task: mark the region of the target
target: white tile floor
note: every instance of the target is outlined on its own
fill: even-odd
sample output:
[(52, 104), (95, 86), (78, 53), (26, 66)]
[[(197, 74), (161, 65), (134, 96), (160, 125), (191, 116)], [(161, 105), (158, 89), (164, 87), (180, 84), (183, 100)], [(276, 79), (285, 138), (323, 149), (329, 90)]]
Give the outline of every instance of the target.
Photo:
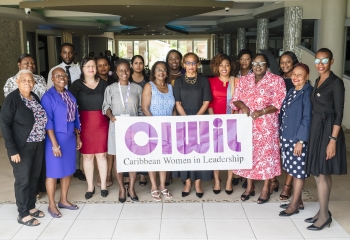
[(350, 240), (350, 236), (334, 218), (331, 227), (318, 232), (305, 230), (308, 224), (304, 222), (304, 218), (311, 217), (317, 209), (318, 203), (305, 202), (305, 210), (291, 217), (279, 217), (279, 203), (269, 203), (261, 205), (254, 203), (168, 203), (140, 204), (136, 203), (130, 204), (79, 204), (79, 210), (74, 211), (65, 209), (61, 210), (63, 217), (59, 219), (53, 219), (47, 212), (48, 205), (44, 204), (36, 206), (45, 212), (46, 216), (41, 220), (41, 225), (37, 227), (28, 227), (18, 224), (15, 218), (17, 213), (15, 204), (6, 204), (0, 205), (0, 239), (40, 239), (44, 240), (55, 239), (145, 239), (254, 239), (319, 239), (328, 240), (335, 239)]

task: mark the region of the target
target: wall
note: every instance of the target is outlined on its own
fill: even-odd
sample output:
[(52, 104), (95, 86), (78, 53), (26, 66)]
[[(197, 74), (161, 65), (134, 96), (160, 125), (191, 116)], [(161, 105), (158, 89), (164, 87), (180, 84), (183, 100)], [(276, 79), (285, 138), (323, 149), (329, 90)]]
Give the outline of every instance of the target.
[(345, 89), (345, 100), (344, 111), (343, 122), (342, 122), (344, 126), (348, 129), (350, 129), (350, 110), (349, 112), (350, 106), (350, 78), (344, 76), (343, 81), (344, 81)]
[(310, 71), (310, 75), (309, 78), (313, 86), (315, 82), (315, 81), (318, 77), (319, 76), (314, 64), (315, 53), (308, 49), (300, 45), (297, 45), (296, 47), (296, 51), (301, 51), (301, 62), (309, 66)]
[(18, 71), (17, 62), (18, 57), (21, 53), (21, 41), (20, 26), (19, 21), (6, 19), (0, 19), (0, 53), (1, 51), (0, 58), (1, 73), (0, 76), (0, 106), (4, 100), (4, 96), (3, 87), (8, 78), (15, 75)]

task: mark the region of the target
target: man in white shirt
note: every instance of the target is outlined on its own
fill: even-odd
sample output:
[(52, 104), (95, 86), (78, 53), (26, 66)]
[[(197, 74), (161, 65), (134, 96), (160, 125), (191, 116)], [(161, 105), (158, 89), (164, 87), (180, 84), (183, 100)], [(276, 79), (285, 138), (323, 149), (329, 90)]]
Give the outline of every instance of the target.
[[(62, 63), (56, 66), (51, 69), (48, 76), (47, 87), (50, 88), (53, 86), (52, 77), (52, 73), (54, 69), (59, 67), (65, 70), (68, 75), (68, 83), (66, 87), (68, 90), (70, 86), (74, 81), (79, 79), (81, 74), (80, 66), (79, 65), (74, 63), (74, 59), (75, 51), (74, 45), (70, 43), (63, 43), (61, 46), (61, 51), (60, 55), (62, 59)], [(80, 169), (80, 159), (81, 155), (79, 151), (77, 151), (76, 154), (76, 171), (73, 176), (79, 179), (79, 180), (86, 181), (86, 178), (84, 174)]]
[(53, 86), (52, 77), (52, 72), (55, 68), (59, 67), (64, 69), (68, 75), (68, 83), (66, 87), (68, 90), (70, 86), (75, 80), (76, 80), (80, 78), (81, 72), (80, 67), (79, 65), (74, 63), (74, 59), (75, 51), (74, 45), (69, 43), (63, 43), (61, 46), (61, 51), (60, 55), (62, 59), (62, 63), (52, 68), (49, 73), (47, 81), (47, 87), (50, 88)]

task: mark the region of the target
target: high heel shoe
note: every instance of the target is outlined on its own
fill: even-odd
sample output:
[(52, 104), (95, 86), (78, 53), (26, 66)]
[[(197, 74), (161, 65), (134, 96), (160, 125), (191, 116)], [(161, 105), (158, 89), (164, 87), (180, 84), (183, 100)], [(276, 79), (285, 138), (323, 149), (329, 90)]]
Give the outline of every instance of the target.
[[(221, 188), (218, 190), (213, 189), (214, 194), (219, 194), (221, 192)], [(221, 179), (219, 179), (220, 184), (221, 183)], [(215, 183), (214, 186), (215, 188)]]
[(131, 195), (129, 191), (129, 189), (127, 189), (127, 196), (131, 198), (132, 201), (137, 202), (139, 201), (138, 197), (135, 192), (135, 196), (133, 198)]
[(182, 191), (182, 197), (185, 197), (189, 195), (191, 191), (191, 187), (190, 186), (190, 190), (187, 192)]
[(307, 230), (319, 231), (323, 229), (324, 227), (328, 225), (329, 228), (330, 226), (330, 225), (332, 222), (332, 218), (330, 215), (329, 217), (324, 224), (319, 227), (314, 226), (314, 224), (311, 225), (307, 227)]
[(250, 194), (244, 195), (244, 192), (241, 196), (241, 200), (244, 201), (249, 200), (250, 196), (255, 196), (255, 189), (252, 189), (254, 190), (249, 193)]
[(257, 203), (259, 204), (263, 204), (269, 201), (270, 197), (270, 194), (267, 195), (269, 196), (265, 199), (263, 199), (259, 197)]
[[(287, 209), (289, 205), (290, 204), (282, 204), (281, 203), (280, 208)], [(301, 203), (299, 203), (299, 205), (298, 209), (300, 210), (304, 210), (304, 207), (303, 202)]]
[(281, 193), (279, 198), (281, 199), (279, 200), (288, 200), (289, 199), (291, 195), (292, 185), (284, 184), (284, 185), (288, 187), (289, 191), (289, 194), (288, 195), (284, 195)]
[[(125, 198), (121, 198), (119, 194), (119, 197), (118, 198), (119, 202), (124, 203), (126, 200), (126, 196)], [(125, 187), (123, 188), (127, 191), (125, 188)]]
[(296, 211), (295, 209), (295, 211), (291, 213), (287, 213), (285, 210), (280, 212), (279, 215), (280, 216), (291, 216), (295, 214), (298, 214), (299, 212), (298, 208)]
[(273, 181), (270, 181), (269, 193), (270, 195), (273, 194), (273, 190), (275, 192), (277, 192), (279, 191), (279, 181), (277, 180)]
[(89, 192), (86, 192), (85, 197), (85, 199), (89, 199), (92, 198), (92, 197), (95, 192), (95, 186), (92, 192), (87, 191)]
[(196, 196), (199, 198), (202, 198), (204, 194), (203, 192), (201, 193), (196, 192)]
[(233, 186), (235, 186), (239, 184), (239, 180), (241, 180), (242, 183), (242, 177), (239, 178), (233, 178), (232, 183)]
[(233, 190), (227, 190), (225, 189), (226, 194), (231, 195), (233, 192)]
[(101, 196), (103, 197), (107, 197), (108, 195), (108, 190), (107, 189), (105, 190), (101, 190)]
[[(317, 218), (313, 219), (315, 218), (311, 217), (304, 220), (304, 221), (308, 223), (315, 223), (317, 220)], [(328, 212), (331, 218), (332, 215), (330, 211), (328, 211)]]

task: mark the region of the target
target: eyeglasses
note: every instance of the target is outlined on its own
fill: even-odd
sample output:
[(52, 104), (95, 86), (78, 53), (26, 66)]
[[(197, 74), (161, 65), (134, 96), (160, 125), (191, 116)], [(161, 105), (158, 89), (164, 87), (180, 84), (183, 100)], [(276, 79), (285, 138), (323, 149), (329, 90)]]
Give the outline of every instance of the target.
[(185, 62), (186, 67), (187, 66), (192, 66), (190, 65), (194, 66), (197, 65), (197, 62)]
[(91, 69), (96, 68), (96, 65), (84, 65), (86, 66), (82, 66), (89, 69), (89, 68), (93, 68)]
[(325, 58), (321, 59), (319, 58), (315, 58), (314, 63), (314, 64), (318, 64), (322, 63), (323, 64), (327, 64), (329, 62), (329, 58)]
[(68, 74), (64, 73), (62, 74), (55, 74), (54, 77), (57, 78), (62, 78), (60, 77), (64, 78), (67, 78), (68, 76)]
[(20, 79), (20, 82), (23, 83), (34, 83), (36, 82), (32, 79), (27, 79), (29, 80), (25, 79)]
[(158, 68), (154, 70), (157, 72), (163, 72), (163, 73), (167, 72), (167, 69), (162, 69)]
[(255, 67), (259, 66), (262, 67), (266, 65), (266, 62), (252, 62), (252, 66)]

